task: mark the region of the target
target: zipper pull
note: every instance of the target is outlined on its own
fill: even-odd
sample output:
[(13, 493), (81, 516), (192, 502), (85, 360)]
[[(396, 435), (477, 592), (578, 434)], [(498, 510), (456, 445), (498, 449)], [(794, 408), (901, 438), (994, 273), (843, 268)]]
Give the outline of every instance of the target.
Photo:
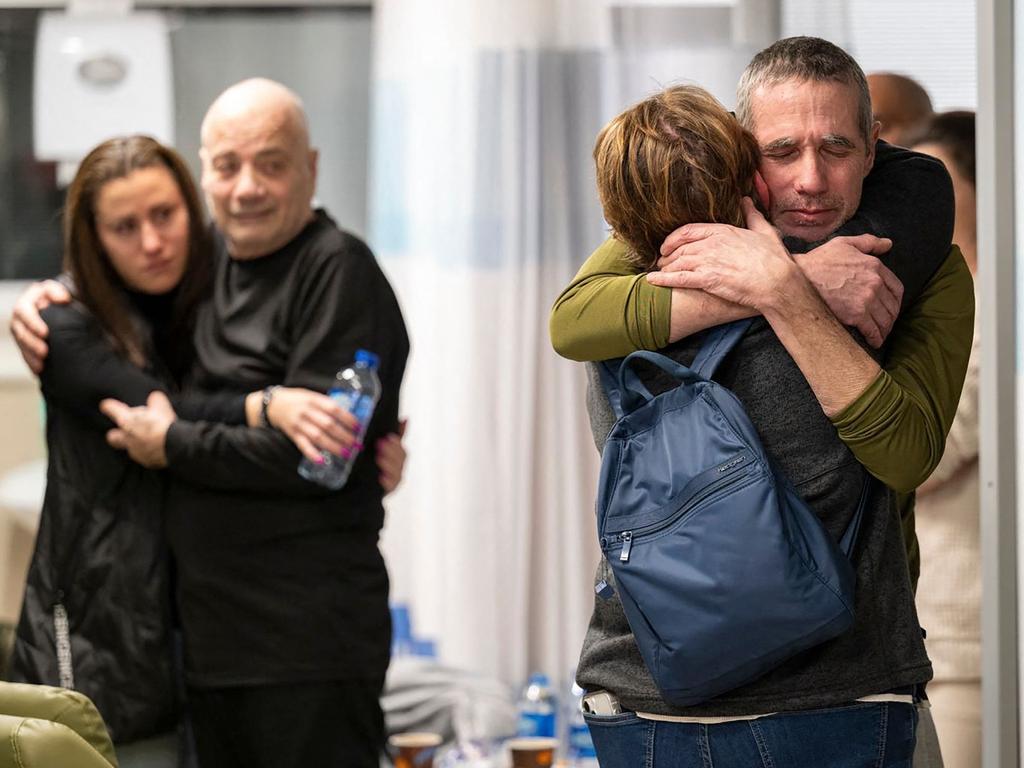
[(614, 588), (604, 580), (602, 578), (595, 586), (595, 592), (597, 596), (604, 600), (610, 599), (614, 594)]
[(628, 562), (632, 544), (632, 531), (625, 531), (620, 534), (623, 545), (619, 558), (621, 562)]

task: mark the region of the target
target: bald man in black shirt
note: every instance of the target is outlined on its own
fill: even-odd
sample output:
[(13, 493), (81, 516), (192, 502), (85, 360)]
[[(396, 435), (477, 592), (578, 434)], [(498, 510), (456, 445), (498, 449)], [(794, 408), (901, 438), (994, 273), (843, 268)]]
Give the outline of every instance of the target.
[[(107, 411), (125, 430), (118, 438), (133, 457), (153, 466), (165, 465), (174, 479), (168, 502), (168, 537), (178, 564), (178, 593), (185, 643), (186, 675), (200, 759), (205, 768), (237, 766), (377, 766), (385, 735), (379, 700), (389, 656), (388, 576), (376, 542), (383, 523), (382, 491), (372, 454), (361, 454), (343, 490), (331, 492), (298, 476), (299, 453), (289, 440), (275, 430), (184, 422), (158, 402), (143, 410), (109, 406)], [(324, 211), (311, 209), (318, 155), (310, 148), (305, 116), (298, 98), (277, 82), (250, 79), (230, 88), (212, 104), (202, 127), (202, 185), (217, 226), (213, 295), (198, 317), (193, 386), (200, 391), (249, 391), (279, 383), (324, 391), (360, 347), (378, 354), (383, 392), (365, 438), (369, 443), (397, 428), (399, 390), (408, 353), (408, 339), (395, 295), (366, 244), (339, 229)]]

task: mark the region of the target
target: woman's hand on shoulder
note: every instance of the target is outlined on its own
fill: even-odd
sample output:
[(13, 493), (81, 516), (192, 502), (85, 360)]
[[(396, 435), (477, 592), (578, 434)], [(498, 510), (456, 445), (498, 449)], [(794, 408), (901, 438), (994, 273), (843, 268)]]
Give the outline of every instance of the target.
[(64, 285), (54, 280), (46, 280), (31, 284), (18, 298), (13, 309), (10, 322), (10, 331), (24, 360), (32, 372), (37, 375), (41, 373), (49, 350), (45, 340), (49, 329), (39, 313), (52, 303), (63, 304), (69, 303), (71, 299), (70, 293)]

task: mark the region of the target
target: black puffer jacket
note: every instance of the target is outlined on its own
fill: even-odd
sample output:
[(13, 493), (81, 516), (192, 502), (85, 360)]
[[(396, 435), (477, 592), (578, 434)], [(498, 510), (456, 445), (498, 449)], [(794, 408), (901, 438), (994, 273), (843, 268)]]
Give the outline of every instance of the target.
[[(40, 381), (47, 408), (46, 436), (49, 453), (46, 493), (11, 665), (11, 680), (73, 687), (93, 698), (116, 742), (126, 742), (174, 728), (177, 712), (171, 644), (172, 623), (169, 560), (162, 532), (164, 488), (163, 474), (137, 466), (125, 454), (106, 446), (105, 433), (112, 424), (97, 410), (102, 397), (114, 397), (132, 405), (144, 404), (150, 390), (165, 389), (169, 377), (141, 371), (116, 352), (93, 318), (79, 305), (49, 307), (42, 315), (50, 328), (48, 359)], [(174, 401), (178, 415), (240, 422), (244, 415), (241, 397), (196, 403), (178, 397)], [(160, 322), (161, 304), (142, 304), (155, 321)]]

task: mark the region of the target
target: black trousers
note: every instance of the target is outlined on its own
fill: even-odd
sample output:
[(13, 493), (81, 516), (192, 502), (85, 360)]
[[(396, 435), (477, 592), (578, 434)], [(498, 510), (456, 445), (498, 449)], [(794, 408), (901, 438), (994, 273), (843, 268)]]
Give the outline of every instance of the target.
[(200, 768), (379, 768), (385, 740), (384, 720), (379, 701), (383, 681), (347, 680), (215, 689), (188, 689), (188, 699)]

